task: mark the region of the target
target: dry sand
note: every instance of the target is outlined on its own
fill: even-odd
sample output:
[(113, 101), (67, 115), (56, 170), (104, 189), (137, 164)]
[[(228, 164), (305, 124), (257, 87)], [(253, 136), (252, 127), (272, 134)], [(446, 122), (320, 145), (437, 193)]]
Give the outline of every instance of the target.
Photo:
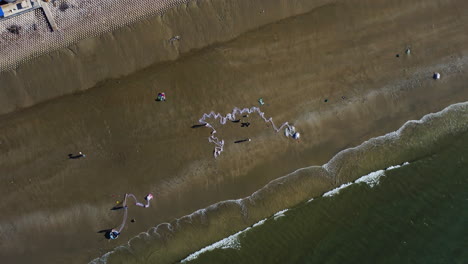
[[(380, 1), (337, 1), (300, 16), (281, 21), (244, 34), (232, 41), (216, 45), (188, 54), (174, 62), (156, 65), (121, 79), (108, 81), (88, 91), (68, 96), (0, 117), (0, 168), (2, 180), (0, 191), (4, 195), (0, 203), (0, 262), (5, 263), (83, 263), (101, 255), (154, 225), (185, 215), (219, 201), (247, 196), (270, 181), (301, 167), (323, 164), (341, 149), (357, 145), (364, 140), (398, 129), (407, 119), (417, 119), (427, 113), (438, 111), (448, 105), (468, 99), (466, 64), (468, 60), (467, 16), (463, 12), (468, 6), (464, 1)], [(207, 140), (209, 130), (204, 128), (191, 129), (204, 112), (213, 110), (226, 113), (234, 107), (251, 107), (261, 96), (267, 104), (262, 109), (277, 122), (292, 121), (303, 135), (298, 143), (275, 133), (252, 116), (250, 128), (242, 128), (236, 123), (220, 128), (218, 133), (227, 141), (225, 152), (215, 161), (212, 155), (213, 146)], [(138, 219), (136, 223), (130, 223), (118, 241), (108, 241), (97, 231), (117, 226), (120, 221), (120, 213), (108, 210), (126, 192), (144, 195), (149, 192), (155, 193), (155, 203), (148, 209), (130, 208), (130, 217)], [(78, 160), (67, 160), (67, 153), (83, 151), (88, 157)], [(160, 91), (166, 92), (168, 101), (159, 103), (153, 100)], [(233, 144), (234, 139), (253, 138), (248, 144)], [(430, 78), (435, 70), (442, 74), (442, 79), (437, 81)], [(408, 56), (403, 51), (410, 45), (413, 52)]]
[[(59, 48), (64, 48), (80, 40), (96, 36), (130, 24), (146, 17), (161, 14), (173, 7), (187, 4), (191, 0), (143, 0), (133, 3), (125, 1), (101, 0), (97, 1), (89, 0), (53, 0), (40, 3), (49, 7), (53, 19), (58, 26), (58, 31), (51, 31), (50, 27), (42, 10), (38, 10), (0, 21), (0, 70), (13, 69), (25, 61), (28, 61), (38, 56), (55, 50)], [(19, 34), (12, 34), (5, 29), (12, 25), (17, 25), (21, 27)]]

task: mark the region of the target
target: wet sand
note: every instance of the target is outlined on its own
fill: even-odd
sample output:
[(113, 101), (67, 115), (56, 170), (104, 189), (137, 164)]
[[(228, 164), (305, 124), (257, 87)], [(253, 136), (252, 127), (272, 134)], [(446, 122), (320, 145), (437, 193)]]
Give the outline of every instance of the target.
[[(0, 27), (7, 27), (16, 22), (22, 29), (20, 34), (0, 33), (0, 79), (2, 80), (0, 92), (0, 114), (8, 113), (65, 95), (89, 89), (106, 80), (126, 76), (154, 64), (178, 59), (182, 54), (214, 44), (231, 40), (243, 33), (282, 19), (307, 12), (332, 1), (333, 0), (213, 0), (186, 1), (182, 0), (143, 0), (132, 6), (124, 1), (104, 0), (100, 1), (82, 0), (67, 1), (70, 7), (63, 12), (58, 10), (64, 0), (56, 1), (56, 7), (51, 7), (60, 31), (48, 32), (45, 22), (35, 21), (43, 16), (39, 10), (0, 22)], [(177, 35), (179, 40), (173, 40)]]
[[(3, 183), (0, 190), (4, 195), (0, 205), (2, 216), (0, 220), (0, 260), (5, 263), (52, 262), (83, 263), (103, 254), (141, 232), (160, 223), (172, 220), (219, 201), (246, 197), (270, 181), (302, 167), (323, 164), (340, 150), (357, 145), (366, 139), (398, 129), (407, 119), (418, 119), (426, 113), (438, 111), (449, 104), (468, 100), (466, 65), (468, 45), (465, 29), (468, 19), (463, 13), (468, 5), (461, 1), (440, 1), (436, 3), (395, 1), (390, 4), (382, 1), (348, 3), (337, 1), (306, 14), (281, 21), (244, 34), (232, 41), (215, 45), (186, 55), (174, 62), (155, 65), (121, 79), (108, 81), (83, 93), (67, 96), (0, 117), (0, 167)], [(293, 122), (302, 135), (300, 142), (287, 139), (252, 116), (248, 129), (234, 123), (219, 129), (219, 135), (227, 141), (225, 150), (217, 160), (212, 157), (213, 145), (208, 143), (209, 130), (205, 128), (191, 128), (204, 113), (212, 110), (227, 113), (234, 107), (248, 107), (256, 105), (260, 96), (267, 102), (262, 108), (276, 123)], [(138, 219), (136, 223), (130, 223), (117, 241), (108, 241), (97, 231), (117, 226), (121, 221), (119, 212), (108, 210), (127, 192), (143, 196), (150, 192), (156, 195), (151, 209), (130, 208), (130, 217)], [(80, 151), (88, 155), (85, 159), (69, 160), (67, 155)], [(167, 102), (154, 102), (158, 92), (166, 92)], [(238, 145), (233, 141), (251, 137), (251, 142)], [(434, 71), (442, 73), (442, 79), (437, 81), (431, 78)], [(317, 190), (337, 183), (331, 182), (317, 186)], [(412, 51), (408, 56), (403, 52), (409, 44)]]

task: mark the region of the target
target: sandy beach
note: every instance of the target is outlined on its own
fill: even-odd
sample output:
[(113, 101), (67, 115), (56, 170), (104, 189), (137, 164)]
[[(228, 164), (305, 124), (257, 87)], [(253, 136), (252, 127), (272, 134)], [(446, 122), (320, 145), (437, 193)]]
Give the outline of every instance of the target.
[[(243, 198), (250, 195), (273, 180), (304, 167), (324, 164), (341, 150), (361, 144), (365, 140), (396, 130), (408, 120), (420, 118), (428, 113), (439, 111), (453, 103), (468, 101), (467, 83), (468, 39), (466, 32), (468, 3), (461, 1), (358, 1), (332, 1), (304, 14), (277, 21), (242, 34), (234, 39), (183, 52), (177, 60), (158, 63), (128, 75), (108, 80), (82, 92), (66, 95), (0, 116), (0, 192), (4, 194), (0, 204), (0, 263), (85, 263), (101, 256), (139, 234), (161, 223), (169, 222), (220, 201)], [(203, 114), (212, 111), (227, 114), (235, 107), (257, 107), (259, 97), (266, 102), (261, 108), (277, 124), (290, 121), (302, 133), (299, 141), (286, 138), (282, 133), (276, 133), (255, 115), (248, 116), (249, 127), (242, 127), (237, 122), (217, 127), (219, 136), (226, 141), (225, 150), (217, 160), (213, 158), (214, 145), (207, 142), (210, 130), (204, 127), (192, 128)], [(137, 221), (129, 223), (118, 240), (108, 240), (99, 231), (115, 227), (121, 222), (121, 213), (110, 210), (126, 193), (133, 193), (142, 198), (149, 192), (155, 195), (154, 203), (147, 209), (131, 207), (128, 214)], [(240, 229), (254, 221), (256, 212), (242, 225), (234, 212), (231, 219), (219, 219), (208, 224), (225, 230)], [(307, 195), (319, 195), (343, 182), (343, 179), (317, 178)], [(182, 259), (186, 253), (168, 248), (162, 263), (172, 263)], [(288, 205), (306, 193), (299, 193), (286, 197), (279, 197), (277, 206)], [(80, 152), (86, 153), (86, 158), (69, 160), (67, 154)], [(166, 92), (167, 102), (155, 102), (158, 92)], [(233, 141), (249, 137), (251, 141), (236, 145)], [(441, 80), (432, 79), (433, 72), (441, 72)], [(272, 10), (281, 10), (281, 6), (268, 6)], [(217, 236), (228, 235), (230, 231), (222, 231)], [(215, 241), (220, 238), (210, 237), (206, 241)], [(8, 89), (16, 88), (12, 82)], [(39, 93), (55, 93), (47, 90)]]

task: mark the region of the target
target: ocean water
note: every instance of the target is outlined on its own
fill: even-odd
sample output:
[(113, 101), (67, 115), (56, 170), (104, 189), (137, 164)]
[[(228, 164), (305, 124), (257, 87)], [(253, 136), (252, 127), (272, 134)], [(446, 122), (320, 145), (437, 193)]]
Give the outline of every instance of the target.
[(410, 162), (376, 171), (328, 192), (321, 197), (306, 201), (288, 210), (283, 210), (252, 227), (236, 234), (190, 256), (182, 261), (186, 263), (468, 263), (468, 132), (453, 135), (450, 140), (445, 142), (436, 152)]
[(439, 112), (426, 115), (422, 119), (409, 121), (396, 131), (369, 140), (356, 147), (343, 150), (324, 165), (302, 168), (271, 182), (251, 195), (242, 199), (219, 202), (169, 223), (160, 224), (92, 262), (97, 263), (172, 263), (176, 262), (201, 263), (466, 263), (468, 243), (468, 178), (468, 102), (451, 105)]

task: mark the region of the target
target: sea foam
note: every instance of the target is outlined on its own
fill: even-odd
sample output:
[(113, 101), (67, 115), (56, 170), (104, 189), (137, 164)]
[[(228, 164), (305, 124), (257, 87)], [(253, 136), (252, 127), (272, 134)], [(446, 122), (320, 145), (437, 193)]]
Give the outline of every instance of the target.
[(401, 165), (397, 165), (391, 166), (383, 170), (380, 170), (372, 172), (366, 175), (362, 176), (353, 182), (350, 182), (343, 184), (340, 186), (323, 194), (322, 197), (330, 197), (339, 194), (339, 193), (342, 189), (346, 188), (355, 183), (364, 183), (368, 185), (370, 187), (374, 187), (380, 183), (380, 178), (384, 176), (385, 176), (385, 171), (396, 169), (410, 164), (409, 162), (405, 162)]
[(353, 183), (349, 182), (351, 183), (347, 183), (343, 184), (340, 186), (323, 194), (322, 197), (329, 197), (333, 196), (337, 194), (343, 189), (351, 185)]
[(276, 220), (278, 218), (285, 216), (285, 214), (283, 214), (289, 210), (290, 209), (285, 209), (283, 210), (282, 210), (274, 214), (273, 218)]
[(251, 227), (249, 227), (230, 236), (203, 248), (202, 249), (191, 254), (187, 257), (181, 261), (181, 263), (185, 263), (189, 261), (195, 260), (200, 254), (217, 249), (229, 249), (227, 248), (236, 249), (240, 249), (241, 245), (240, 246), (239, 236), (244, 233), (253, 228), (262, 225), (267, 220), (265, 219), (262, 220), (256, 223)]
[[(381, 145), (382, 138), (386, 142), (399, 139), (403, 132), (408, 128), (408, 133), (412, 132), (414, 125), (423, 124), (429, 121), (435, 120), (449, 113), (455, 118), (455, 121), (451, 119), (445, 119), (441, 121), (445, 127), (440, 133), (436, 134), (432, 140), (438, 140), (444, 135), (457, 133), (462, 131), (466, 131), (466, 122), (456, 122), (458, 120), (466, 120), (466, 114), (468, 110), (468, 102), (464, 102), (451, 105), (439, 112), (429, 114), (418, 120), (411, 120), (407, 122), (398, 130), (379, 137), (368, 140), (357, 147), (351, 148), (341, 151), (336, 155), (327, 163), (319, 167), (323, 168), (327, 175), (335, 176), (341, 167), (340, 160), (350, 152), (358, 151), (361, 147), (366, 145), (377, 146)], [(338, 194), (343, 189), (355, 183), (363, 183), (367, 184), (371, 187), (378, 185), (381, 178), (389, 171), (410, 164), (406, 162), (401, 165), (388, 166), (383, 169), (375, 171), (363, 176), (352, 182), (346, 183), (337, 188), (327, 192), (321, 196), (328, 197)], [(197, 258), (201, 253), (218, 248), (240, 248), (239, 235), (253, 227), (249, 227), (245, 229), (192, 254), (185, 259), (184, 262)], [(105, 263), (111, 254), (120, 252), (122, 250), (114, 250), (97, 259), (92, 263)], [(290, 177), (304, 170), (308, 170), (316, 166), (299, 169), (272, 182), (274, 183), (279, 180)], [(254, 203), (253, 197), (262, 191), (258, 190), (250, 196), (240, 200)], [(126, 248), (128, 252), (130, 248), (129, 242), (128, 244), (115, 249)], [(264, 220), (257, 223), (260, 224), (264, 223)], [(272, 186), (271, 181), (267, 186)], [(413, 158), (418, 159), (417, 156)]]

